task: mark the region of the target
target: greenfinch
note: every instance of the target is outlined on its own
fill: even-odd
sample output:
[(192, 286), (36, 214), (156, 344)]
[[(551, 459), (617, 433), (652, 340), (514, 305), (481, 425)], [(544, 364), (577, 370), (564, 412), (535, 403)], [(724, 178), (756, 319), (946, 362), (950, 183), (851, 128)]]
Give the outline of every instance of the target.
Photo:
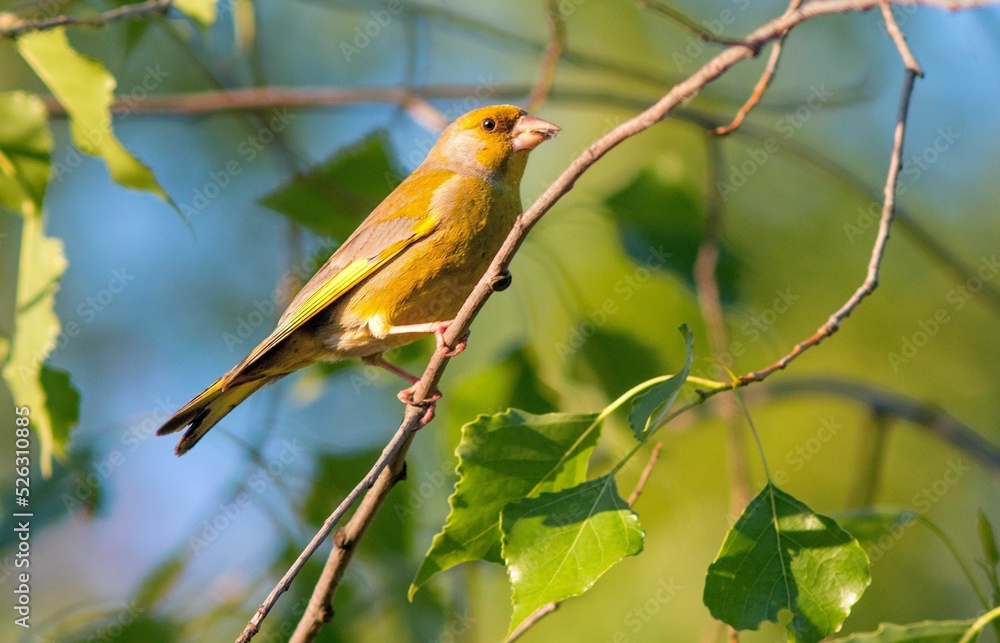
[[(519, 188), (529, 152), (559, 132), (559, 128), (512, 105), (483, 107), (463, 115), (446, 128), (425, 159), (359, 226), (292, 300), (273, 332), (237, 365), (174, 414), (156, 431), (159, 436), (187, 429), (174, 450), (178, 456), (187, 452), (224, 416), (260, 388), (292, 372), (322, 360), (331, 361), (357, 358), (390, 370), (414, 384), (418, 379), (383, 359), (382, 353), (434, 333), (439, 351), (452, 356), (464, 349), (464, 340), (453, 346), (445, 346), (444, 332), (487, 269), (521, 211)], [(413, 385), (398, 394), (405, 403), (412, 400)], [(423, 420), (432, 418), (434, 396)]]

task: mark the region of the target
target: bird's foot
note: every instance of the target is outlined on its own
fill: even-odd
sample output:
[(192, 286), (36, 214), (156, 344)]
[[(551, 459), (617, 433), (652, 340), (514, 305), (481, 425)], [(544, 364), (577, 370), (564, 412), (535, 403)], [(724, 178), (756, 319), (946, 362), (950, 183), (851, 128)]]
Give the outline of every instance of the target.
[(400, 391), (397, 395), (398, 399), (406, 405), (419, 407), (424, 409), (424, 413), (420, 420), (420, 427), (424, 426), (432, 421), (435, 416), (436, 407), (436, 403), (441, 397), (441, 393), (439, 389), (435, 389), (433, 393), (427, 399), (417, 402), (413, 398), (417, 384), (414, 385)]

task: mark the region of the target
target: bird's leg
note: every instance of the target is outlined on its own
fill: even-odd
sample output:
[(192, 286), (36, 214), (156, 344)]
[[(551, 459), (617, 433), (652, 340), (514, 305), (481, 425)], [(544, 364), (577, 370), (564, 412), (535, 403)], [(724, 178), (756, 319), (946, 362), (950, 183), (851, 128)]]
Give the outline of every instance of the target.
[(393, 326), (388, 329), (388, 334), (431, 333), (435, 335), (438, 353), (444, 357), (453, 357), (459, 354), (467, 347), (468, 330), (453, 348), (445, 344), (444, 335), (453, 320), (451, 320), (416, 324)]
[(404, 404), (423, 407), (426, 411), (420, 421), (422, 426), (428, 424), (434, 417), (435, 413), (436, 401), (441, 398), (441, 390), (435, 389), (428, 398), (418, 404), (412, 398), (420, 378), (393, 364), (384, 359), (381, 354), (363, 357), (365, 363), (382, 368), (410, 382), (410, 386), (398, 392), (397, 397)]

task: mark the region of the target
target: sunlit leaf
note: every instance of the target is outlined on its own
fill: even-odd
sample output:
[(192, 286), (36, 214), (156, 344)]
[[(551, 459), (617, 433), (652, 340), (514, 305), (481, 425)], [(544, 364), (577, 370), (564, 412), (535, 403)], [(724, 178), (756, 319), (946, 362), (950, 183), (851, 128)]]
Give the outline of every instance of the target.
[(52, 138), (47, 125), (47, 113), (43, 103), (38, 97), (21, 92), (0, 93), (0, 205), (27, 216), (35, 216), (40, 213), (49, 175)]
[(503, 554), (512, 584), (514, 609), (508, 635), (540, 607), (554, 601), (558, 602), (583, 593), (602, 575), (625, 557), (638, 554), (642, 549), (644, 535), (636, 515), (619, 495), (613, 475), (606, 475), (575, 487), (522, 500), (506, 507), (502, 513)]
[(373, 133), (352, 146), (342, 149), (325, 162), (309, 171), (294, 178), (290, 182), (259, 200), (260, 204), (282, 213), (321, 235), (341, 240), (346, 239), (363, 219), (389, 194), (398, 182), (397, 174), (392, 166), (384, 137), (381, 133)]
[(688, 377), (693, 357), (693, 335), (689, 327), (685, 324), (679, 328), (685, 342), (685, 362), (680, 371), (664, 382), (653, 387), (633, 400), (628, 419), (637, 439), (641, 441), (646, 439), (650, 431), (654, 430), (662, 422), (681, 390)]
[(54, 348), (60, 325), (53, 309), (55, 292), (66, 264), (61, 241), (44, 236), (41, 216), (31, 216), (23, 220), (18, 268), (16, 306), (13, 337), (0, 340), (0, 358), (3, 362), (3, 376), (16, 406), (30, 407), (31, 426), (38, 436), (39, 446), (38, 459), (43, 475), (48, 476), (52, 470), (52, 456), (64, 456), (68, 428), (77, 415), (73, 407), (78, 401), (66, 377), (53, 370), (43, 376), (43, 361)]
[(174, 0), (173, 6), (183, 13), (188, 17), (203, 27), (209, 26), (215, 22), (217, 15), (217, 0)]
[(116, 81), (100, 62), (77, 53), (70, 45), (62, 28), (30, 33), (16, 39), (19, 53), (48, 87), (67, 111), (70, 121), (70, 130), (74, 142), (83, 152), (104, 158), (113, 179), (123, 186), (152, 192), (164, 199), (168, 198), (149, 169), (129, 153), (120, 143), (113, 132), (110, 108)]
[(800, 501), (769, 483), (751, 502), (729, 533), (715, 561), (709, 566), (704, 593), (704, 602), (714, 616), (738, 630), (757, 629), (763, 621), (778, 621), (780, 611), (789, 610), (792, 617), (786, 628), (802, 642), (813, 643), (837, 631), (870, 582), (868, 558), (858, 542), (832, 519), (815, 513)]
[(853, 634), (849, 636), (831, 640), (830, 643), (957, 643), (974, 621), (928, 621), (906, 625), (882, 624), (873, 632)]
[(410, 589), (411, 596), (434, 575), (460, 563), (478, 559), (502, 563), (500, 539), (500, 511), (510, 503), (544, 492), (556, 491), (579, 484), (585, 479), (587, 463), (599, 436), (599, 425), (595, 423), (597, 415), (556, 413), (536, 415), (513, 409), (493, 416), (483, 415), (463, 427), (462, 439), (457, 449), (459, 480), (449, 501), (451, 509), (443, 529), (435, 537)]

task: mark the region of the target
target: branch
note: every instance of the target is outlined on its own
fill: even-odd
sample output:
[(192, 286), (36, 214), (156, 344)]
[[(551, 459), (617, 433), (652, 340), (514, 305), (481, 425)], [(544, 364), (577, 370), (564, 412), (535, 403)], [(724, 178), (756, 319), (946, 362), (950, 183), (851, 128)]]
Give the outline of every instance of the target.
[[(776, 41), (773, 47), (767, 64), (751, 95), (744, 104), (737, 112), (732, 121), (727, 125), (718, 127), (714, 130), (714, 134), (721, 136), (729, 134), (738, 128), (749, 113), (759, 102), (770, 85), (776, 72), (778, 63), (782, 53), (784, 42), (788, 32), (786, 30)], [(786, 14), (800, 8), (802, 0), (791, 0), (787, 10)]]
[(137, 19), (157, 15), (165, 15), (171, 7), (173, 0), (148, 0), (144, 2), (127, 5), (92, 16), (70, 16), (66, 15), (34, 20), (22, 20), (9, 13), (0, 13), (0, 18), (4, 24), (0, 29), (0, 39), (13, 39), (26, 33), (49, 30), (60, 27), (102, 27), (114, 22), (130, 19)]
[(908, 68), (905, 74), (900, 100), (889, 168), (883, 193), (883, 205), (878, 232), (870, 258), (866, 277), (862, 284), (840, 309), (835, 312), (812, 336), (795, 345), (791, 351), (776, 362), (761, 370), (749, 373), (739, 378), (739, 386), (761, 381), (776, 371), (783, 369), (806, 350), (818, 344), (838, 331), (841, 324), (877, 287), (881, 263), (883, 259), (895, 210), (895, 192), (902, 159), (903, 142), (910, 101), (915, 80), (918, 76), (918, 70)]
[(529, 112), (534, 112), (545, 102), (552, 88), (558, 62), (565, 47), (566, 32), (565, 21), (558, 4), (558, 0), (546, 0), (546, 10), (550, 28), (550, 38), (543, 52), (539, 67), (538, 74), (525, 108)]
[[(706, 327), (710, 352), (715, 355), (724, 354), (729, 343), (717, 277), (717, 271), (724, 211), (724, 205), (717, 187), (721, 170), (724, 164), (721, 142), (715, 137), (707, 136), (706, 140), (707, 148), (707, 201), (703, 240), (699, 247), (694, 264), (694, 281), (699, 308)], [(751, 499), (751, 482), (747, 457), (745, 436), (735, 398), (727, 396), (722, 399), (721, 412), (725, 427), (726, 460), (730, 492), (730, 515), (737, 516)]]
[[(871, 9), (881, 0), (814, 0), (804, 6), (771, 21), (749, 34), (743, 41), (720, 52), (689, 77), (677, 84), (654, 104), (611, 130), (583, 151), (532, 205), (517, 218), (510, 233), (483, 276), (445, 333), (445, 342), (451, 346), (464, 334), (493, 291), (492, 286), (504, 272), (529, 231), (554, 204), (571, 189), (582, 174), (614, 147), (658, 123), (682, 103), (738, 63), (750, 57), (764, 45), (800, 23), (816, 16)], [(237, 641), (248, 642), (258, 631), (263, 620), (300, 570), (348, 509), (368, 490), (389, 466), (400, 466), (424, 409), (420, 407), (435, 389), (449, 358), (435, 352), (420, 380), (414, 387), (413, 404), (408, 406), (401, 425), (374, 467), (337, 508), (257, 611)], [(906, 112), (915, 74), (908, 70), (901, 101), (900, 118), (897, 124), (892, 163), (886, 185), (886, 201), (866, 283), (824, 327), (835, 321), (834, 327), (817, 340), (798, 344), (791, 354), (778, 363), (762, 371), (745, 375), (731, 386), (744, 386), (764, 379), (829, 334), (874, 288), (893, 212), (895, 181), (898, 174)], [(992, 4), (984, 0), (973, 0), (960, 4), (946, 0), (907, 0), (906, 4), (921, 4), (958, 9)], [(392, 479), (372, 494), (382, 496), (366, 503), (369, 513), (376, 511), (396, 480)], [(724, 389), (700, 393), (703, 400)], [(351, 556), (342, 556), (339, 565), (346, 566)]]
[(743, 44), (741, 40), (726, 38), (715, 34), (698, 24), (681, 12), (668, 5), (656, 1), (638, 0), (639, 7), (651, 10), (664, 16), (673, 21), (703, 41), (725, 46), (735, 46)]

